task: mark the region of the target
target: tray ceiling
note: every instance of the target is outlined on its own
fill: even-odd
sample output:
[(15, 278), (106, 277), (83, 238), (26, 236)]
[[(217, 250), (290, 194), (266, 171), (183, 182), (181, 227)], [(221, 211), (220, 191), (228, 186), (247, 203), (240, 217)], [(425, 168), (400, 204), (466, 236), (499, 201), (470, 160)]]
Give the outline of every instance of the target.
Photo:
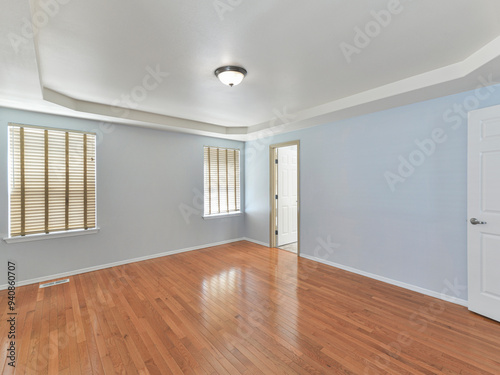
[[(2, 68), (0, 72), (0, 105), (58, 114), (239, 139), (250, 139), (271, 128), (279, 132), (296, 129), (467, 90), (500, 80), (500, 2), (491, 0), (389, 1), (272, 1), (217, 0), (205, 2), (197, 1), (64, 0), (28, 1), (1, 0), (4, 11), (0, 16)], [(248, 75), (239, 86), (231, 88), (220, 83), (212, 72), (222, 65), (239, 65), (248, 70)]]

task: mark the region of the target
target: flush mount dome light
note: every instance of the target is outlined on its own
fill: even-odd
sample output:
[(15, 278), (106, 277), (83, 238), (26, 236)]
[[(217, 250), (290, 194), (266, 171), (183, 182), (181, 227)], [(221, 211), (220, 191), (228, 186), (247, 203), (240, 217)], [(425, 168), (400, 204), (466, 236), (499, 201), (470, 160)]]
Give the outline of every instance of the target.
[(215, 74), (222, 83), (227, 85), (231, 87), (238, 85), (243, 79), (247, 75), (247, 71), (243, 68), (235, 66), (224, 66), (215, 70)]

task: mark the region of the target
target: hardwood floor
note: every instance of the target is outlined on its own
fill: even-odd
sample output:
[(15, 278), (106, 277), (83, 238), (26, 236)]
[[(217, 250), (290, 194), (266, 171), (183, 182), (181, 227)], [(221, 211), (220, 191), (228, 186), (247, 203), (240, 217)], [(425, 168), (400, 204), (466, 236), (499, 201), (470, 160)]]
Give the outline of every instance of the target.
[[(239, 242), (73, 276), (69, 283), (41, 289), (36, 284), (17, 288), (16, 374), (341, 374), (500, 374), (500, 324), (469, 312), (466, 308), (307, 260), (286, 251), (267, 248), (247, 242)], [(0, 291), (0, 369), (2, 374), (13, 374), (15, 369), (7, 365), (7, 291)]]

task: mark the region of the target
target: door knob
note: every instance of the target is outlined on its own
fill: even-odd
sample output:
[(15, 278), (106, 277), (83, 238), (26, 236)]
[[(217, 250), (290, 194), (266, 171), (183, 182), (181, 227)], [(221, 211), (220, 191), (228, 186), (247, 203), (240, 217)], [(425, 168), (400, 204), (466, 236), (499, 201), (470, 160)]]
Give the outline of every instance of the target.
[(487, 223), (483, 221), (479, 221), (479, 220), (475, 218), (471, 218), (470, 220), (471, 224), (475, 225), (482, 224), (487, 224)]

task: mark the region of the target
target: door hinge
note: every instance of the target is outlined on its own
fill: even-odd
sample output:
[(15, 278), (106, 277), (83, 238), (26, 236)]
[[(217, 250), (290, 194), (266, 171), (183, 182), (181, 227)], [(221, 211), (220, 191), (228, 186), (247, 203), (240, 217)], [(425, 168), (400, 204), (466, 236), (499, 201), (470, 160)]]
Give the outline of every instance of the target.
[(276, 193), (275, 198), (276, 199), (278, 199), (278, 195)]
[(278, 164), (278, 159), (275, 159), (275, 164)]
[(278, 235), (278, 230), (275, 230), (275, 235)]

